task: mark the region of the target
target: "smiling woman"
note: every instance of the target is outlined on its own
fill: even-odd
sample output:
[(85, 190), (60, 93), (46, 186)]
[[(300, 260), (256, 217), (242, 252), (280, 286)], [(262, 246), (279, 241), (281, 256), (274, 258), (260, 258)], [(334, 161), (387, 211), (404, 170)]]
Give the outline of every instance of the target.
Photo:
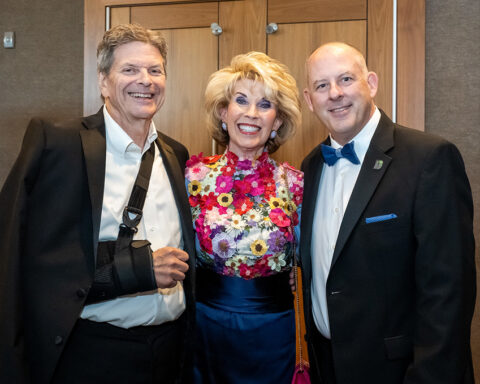
[(238, 155), (242, 158), (254, 158), (259, 156), (263, 152), (265, 144), (271, 135), (275, 137), (277, 131), (283, 122), (277, 115), (277, 106), (266, 98), (265, 95), (264, 85), (249, 79), (242, 79), (235, 84), (233, 99), (226, 108), (221, 108), (221, 115), (222, 119), (226, 124), (229, 137), (229, 149)]
[[(210, 157), (194, 156), (187, 162), (186, 180), (197, 239), (197, 331), (195, 353), (195, 383), (291, 383), (295, 362), (295, 328), (292, 296), (288, 282), (296, 237), (293, 229), (298, 225), (303, 191), (303, 174), (285, 163), (280, 164), (269, 157), (294, 131), (300, 121), (299, 99), (295, 81), (285, 66), (261, 53), (251, 52), (234, 58), (231, 65), (212, 74), (206, 90), (206, 104), (208, 120), (213, 137), (228, 148), (224, 154)], [(229, 359), (223, 357), (228, 351)]]
[[(287, 67), (281, 63), (260, 52), (251, 52), (247, 54), (235, 56), (232, 60), (231, 65), (216, 72), (211, 76), (205, 92), (205, 105), (207, 112), (207, 124), (212, 137), (220, 144), (226, 146), (232, 144), (230, 135), (236, 125), (232, 120), (228, 126), (226, 119), (232, 116), (235, 111), (241, 110), (240, 114), (244, 114), (244, 120), (238, 120), (250, 124), (254, 121), (262, 120), (274, 111), (274, 118), (268, 125), (269, 134), (262, 144), (269, 153), (273, 153), (294, 134), (296, 129), (300, 124), (300, 118), (298, 92), (295, 80), (291, 75)], [(247, 128), (248, 124), (242, 124), (245, 132), (259, 130), (254, 127)], [(250, 111), (246, 110), (249, 105), (256, 108)], [(270, 136), (272, 130), (277, 133)], [(252, 153), (246, 156), (251, 157)], [(253, 111), (254, 115), (250, 116)]]

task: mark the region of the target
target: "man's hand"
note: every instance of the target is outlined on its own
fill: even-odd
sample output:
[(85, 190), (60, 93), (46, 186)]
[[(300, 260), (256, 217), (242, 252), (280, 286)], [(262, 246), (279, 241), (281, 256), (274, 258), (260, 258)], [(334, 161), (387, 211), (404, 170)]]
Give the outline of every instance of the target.
[(155, 273), (156, 283), (159, 288), (171, 288), (175, 287), (178, 281), (183, 281), (185, 278), (185, 273), (188, 271), (189, 267), (187, 263), (189, 257), (186, 252), (177, 248), (169, 247), (164, 247), (153, 252), (153, 268)]

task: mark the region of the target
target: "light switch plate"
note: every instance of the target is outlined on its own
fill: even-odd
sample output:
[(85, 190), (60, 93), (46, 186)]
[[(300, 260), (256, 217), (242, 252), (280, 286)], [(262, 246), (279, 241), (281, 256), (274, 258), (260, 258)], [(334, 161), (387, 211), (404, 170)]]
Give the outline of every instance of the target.
[(14, 48), (15, 44), (15, 37), (14, 32), (6, 32), (4, 33), (3, 44), (4, 48)]

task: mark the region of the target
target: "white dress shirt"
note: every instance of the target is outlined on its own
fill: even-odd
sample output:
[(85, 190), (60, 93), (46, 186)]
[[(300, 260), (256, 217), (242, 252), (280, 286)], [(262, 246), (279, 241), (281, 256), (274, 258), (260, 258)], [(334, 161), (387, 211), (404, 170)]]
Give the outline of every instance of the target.
[[(147, 140), (143, 149), (137, 146), (124, 130), (112, 118), (105, 107), (103, 107), (106, 131), (106, 158), (105, 181), (99, 238), (99, 241), (116, 240), (122, 218), (123, 209), (127, 205), (140, 165), (142, 155), (148, 150), (157, 137), (155, 126), (151, 123)], [(85, 306), (80, 317), (98, 322), (107, 322), (118, 327), (127, 328), (142, 325), (156, 325), (178, 318), (185, 309), (185, 297), (182, 284), (177, 282), (176, 287), (129, 295), (106, 301)], [(160, 152), (155, 144), (155, 156), (148, 190), (143, 209), (143, 216), (138, 226), (138, 232), (134, 235), (134, 239), (148, 239), (153, 250), (168, 246), (183, 249), (183, 241), (179, 215), (171, 187)]]
[[(327, 304), (326, 285), (341, 223), (365, 156), (381, 116), (378, 107), (366, 125), (352, 140), (354, 144), (354, 149), (361, 164), (354, 164), (342, 157), (331, 167), (324, 163), (318, 190), (318, 194), (313, 221), (311, 251), (312, 259), (312, 280), (311, 284), (312, 300), (312, 310), (315, 323), (321, 334), (327, 338), (331, 338)], [(341, 147), (330, 135), (331, 146), (336, 149)]]

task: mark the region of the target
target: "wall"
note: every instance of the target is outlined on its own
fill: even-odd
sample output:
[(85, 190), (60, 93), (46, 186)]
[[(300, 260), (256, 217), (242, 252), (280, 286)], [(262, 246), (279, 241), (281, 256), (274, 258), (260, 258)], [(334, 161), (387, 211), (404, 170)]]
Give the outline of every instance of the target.
[[(473, 192), (475, 217), (474, 224), (477, 246), (477, 282), (480, 282), (480, 155), (480, 78), (478, 74), (480, 66), (479, 40), (480, 36), (480, 1), (476, 0), (427, 0), (426, 7), (426, 131), (440, 135), (455, 143), (463, 155)], [(477, 293), (477, 304), (472, 327), (472, 350), (476, 372), (476, 381), (480, 383), (480, 297)]]
[[(81, 115), (83, 98), (83, 0), (1, 0), (0, 21), (0, 96), (0, 185), (2, 185), (18, 153), (23, 135), (31, 116), (48, 116), (58, 119)], [(3, 34), (7, 31), (15, 31), (16, 45), (14, 49), (3, 49)]]
[[(82, 114), (83, 67), (83, 0), (1, 0), (0, 29), (2, 38), (5, 31), (16, 31), (17, 47), (12, 50), (0, 49), (0, 185), (2, 185), (18, 152), (23, 134), (30, 117), (35, 115), (52, 116), (58, 119)], [(479, 107), (480, 93), (480, 52), (478, 48), (478, 38), (480, 34), (480, 2), (476, 0), (426, 0), (426, 131), (440, 135), (456, 143), (464, 157), (475, 200), (475, 233), (477, 237), (477, 251), (480, 242), (480, 149), (480, 111)], [(472, 329), (472, 347), (475, 361), (473, 366), (480, 367), (480, 300), (477, 298), (477, 308)], [(476, 378), (480, 384), (480, 369), (476, 368)], [(477, 269), (480, 277), (480, 261), (477, 253)]]

